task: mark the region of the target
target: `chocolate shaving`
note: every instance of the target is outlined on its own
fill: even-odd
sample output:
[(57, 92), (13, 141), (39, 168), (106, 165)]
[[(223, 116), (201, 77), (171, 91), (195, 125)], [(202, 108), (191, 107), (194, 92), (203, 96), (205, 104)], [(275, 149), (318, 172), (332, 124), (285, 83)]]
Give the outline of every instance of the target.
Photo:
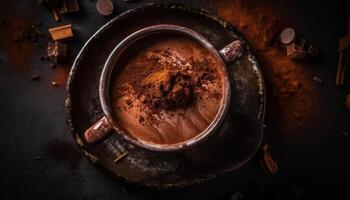
[(269, 146), (264, 145), (263, 150), (263, 156), (260, 162), (261, 165), (264, 171), (267, 175), (273, 175), (277, 172), (278, 168), (278, 164), (272, 159), (271, 154), (269, 151)]

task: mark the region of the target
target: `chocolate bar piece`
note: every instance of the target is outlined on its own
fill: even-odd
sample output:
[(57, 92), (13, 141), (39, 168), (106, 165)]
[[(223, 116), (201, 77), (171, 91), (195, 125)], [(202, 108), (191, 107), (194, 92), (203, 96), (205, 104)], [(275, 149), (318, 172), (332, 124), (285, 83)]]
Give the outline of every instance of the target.
[(67, 25), (61, 26), (49, 29), (49, 31), (54, 41), (55, 40), (61, 40), (73, 37), (72, 26), (73, 25), (69, 24)]

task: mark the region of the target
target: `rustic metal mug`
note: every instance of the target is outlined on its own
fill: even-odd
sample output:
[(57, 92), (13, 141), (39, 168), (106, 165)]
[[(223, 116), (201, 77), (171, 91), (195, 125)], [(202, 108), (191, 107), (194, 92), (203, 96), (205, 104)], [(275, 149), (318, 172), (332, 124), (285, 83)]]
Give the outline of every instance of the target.
[[(99, 93), (100, 101), (104, 115), (104, 116), (84, 132), (85, 140), (89, 143), (93, 143), (103, 139), (110, 134), (113, 130), (129, 142), (139, 147), (150, 150), (159, 152), (180, 151), (198, 144), (206, 140), (210, 135), (214, 134), (221, 125), (227, 113), (230, 104), (231, 90), (229, 77), (226, 65), (227, 64), (234, 62), (242, 56), (244, 52), (244, 41), (236, 40), (229, 44), (219, 51), (214, 48), (207, 39), (198, 33), (188, 28), (170, 24), (160, 24), (158, 25), (150, 26), (137, 31), (127, 37), (114, 48), (104, 65), (99, 84)], [(208, 50), (220, 63), (219, 69), (222, 73), (224, 86), (223, 97), (218, 112), (213, 120), (206, 129), (194, 137), (182, 142), (171, 144), (156, 144), (140, 140), (132, 136), (119, 127), (117, 122), (113, 118), (110, 102), (110, 97), (109, 93), (110, 89), (110, 81), (113, 70), (116, 66), (116, 62), (121, 58), (124, 52), (137, 42), (142, 42), (146, 37), (153, 36), (157, 34), (176, 34), (188, 37), (193, 39)]]

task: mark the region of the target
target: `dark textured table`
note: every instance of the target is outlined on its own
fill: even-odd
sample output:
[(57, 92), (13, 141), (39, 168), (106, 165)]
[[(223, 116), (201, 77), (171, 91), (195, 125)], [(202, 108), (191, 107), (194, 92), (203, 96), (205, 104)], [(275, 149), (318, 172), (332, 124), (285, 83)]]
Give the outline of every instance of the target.
[[(349, 8), (345, 1), (331, 1), (327, 2), (313, 1), (270, 1), (283, 10), (291, 25), (308, 37), (320, 47), (324, 56), (321, 62), (310, 64), (306, 72), (320, 76), (326, 83), (319, 89), (318, 101), (324, 106), (315, 115), (324, 116), (309, 128), (302, 129), (297, 134), (290, 136), (267, 132), (264, 141), (272, 140), (278, 144), (277, 160), (279, 164), (279, 172), (274, 176), (267, 176), (263, 174), (255, 159), (229, 176), (221, 176), (205, 185), (192, 187), (177, 191), (157, 191), (130, 186), (103, 174), (80, 155), (68, 130), (64, 105), (66, 91), (63, 82), (57, 87), (51, 86), (51, 81), (57, 79), (58, 67), (53, 70), (48, 67), (48, 62), (38, 60), (44, 53), (46, 48), (40, 48), (23, 67), (16, 68), (9, 64), (5, 48), (0, 47), (0, 126), (1, 178), (0, 182), (2, 195), (9, 196), (5, 199), (158, 199), (178, 199), (183, 197), (209, 199), (228, 198), (232, 194), (243, 189), (258, 178), (264, 187), (266, 199), (276, 198), (284, 186), (293, 185), (303, 189), (301, 199), (313, 199), (317, 196), (321, 197), (346, 195), (349, 196), (350, 186), (348, 180), (350, 176), (350, 135), (350, 114), (343, 105), (348, 88), (337, 88), (334, 83), (337, 60), (336, 50), (339, 38), (345, 35)], [(133, 3), (126, 3), (121, 0), (113, 0), (118, 11), (109, 17), (103, 17), (97, 14), (94, 1), (80, 0), (81, 11), (67, 15), (58, 23), (54, 21), (49, 11), (38, 5), (36, 1), (0, 1), (0, 19), (18, 16), (43, 22), (40, 30), (45, 31), (49, 28), (61, 24), (73, 23), (75, 36), (71, 43), (73, 58), (85, 42), (96, 30), (113, 17), (124, 11), (146, 3), (158, 1), (141, 1)], [(231, 190), (231, 194), (223, 193), (218, 197), (200, 195), (202, 190), (219, 190), (224, 188), (217, 188), (216, 181), (226, 181), (225, 188)], [(187, 3), (216, 13), (215, 1), (181, 1), (168, 1), (169, 2)], [(30, 79), (31, 75), (40, 73), (41, 80), (35, 82)], [(70, 69), (66, 66), (62, 73)]]

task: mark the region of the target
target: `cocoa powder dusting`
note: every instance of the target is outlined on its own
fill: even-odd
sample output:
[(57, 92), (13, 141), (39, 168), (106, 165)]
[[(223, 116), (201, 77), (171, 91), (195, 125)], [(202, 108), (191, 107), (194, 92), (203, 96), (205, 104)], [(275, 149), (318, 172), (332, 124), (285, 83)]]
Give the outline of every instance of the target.
[(5, 52), (9, 66), (13, 69), (18, 70), (23, 70), (29, 67), (30, 62), (32, 58), (37, 49), (41, 44), (42, 40), (46, 40), (46, 36), (37, 28), (40, 24), (35, 22), (29, 18), (25, 18), (18, 16), (11, 16), (13, 17), (4, 19), (0, 26), (1, 32), (0, 30), (1, 45)]
[(231, 1), (225, 0), (218, 3), (217, 10), (217, 14), (229, 22), (239, 30), (245, 37), (256, 52), (269, 85), (273, 95), (277, 102), (281, 120), (282, 128), (284, 132), (293, 132), (295, 127), (299, 126), (308, 119), (311, 114), (317, 110), (315, 100), (315, 96), (314, 83), (305, 69), (307, 68), (306, 64), (294, 62), (287, 57), (284, 49), (278, 43), (278, 36), (280, 32), (288, 23), (282, 22), (281, 18), (277, 17), (282, 15), (267, 0), (247, 1), (241, 0)]

